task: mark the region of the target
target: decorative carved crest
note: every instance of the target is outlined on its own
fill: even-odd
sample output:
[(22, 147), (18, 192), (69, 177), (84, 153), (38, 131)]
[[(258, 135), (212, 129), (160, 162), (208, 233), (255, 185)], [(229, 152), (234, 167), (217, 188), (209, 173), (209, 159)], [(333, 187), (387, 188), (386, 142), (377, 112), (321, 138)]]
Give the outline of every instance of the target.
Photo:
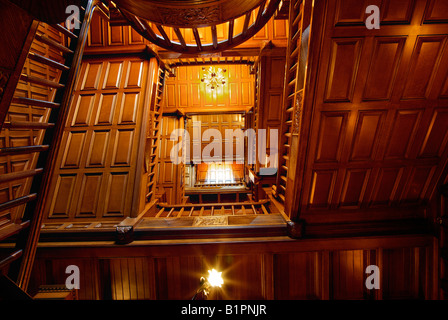
[(195, 217), (194, 221), (193, 222), (193, 226), (211, 226), (224, 225), (228, 225), (228, 221), (227, 216), (206, 216), (202, 217)]
[(193, 8), (188, 9), (166, 8), (159, 8), (159, 14), (164, 24), (169, 25), (175, 25), (181, 27), (185, 27), (193, 25), (197, 26), (204, 25), (218, 24), (221, 20), (221, 10), (220, 6), (211, 6), (213, 7)]

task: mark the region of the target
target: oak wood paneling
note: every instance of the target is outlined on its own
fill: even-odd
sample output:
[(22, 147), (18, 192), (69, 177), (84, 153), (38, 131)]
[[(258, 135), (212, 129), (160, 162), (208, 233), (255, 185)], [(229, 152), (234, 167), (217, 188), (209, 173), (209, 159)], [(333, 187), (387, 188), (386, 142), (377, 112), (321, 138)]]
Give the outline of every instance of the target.
[(79, 80), (73, 98), (69, 116), (66, 122), (62, 145), (58, 158), (58, 164), (54, 171), (52, 183), (53, 197), (49, 199), (46, 209), (46, 220), (65, 219), (70, 222), (74, 217), (89, 220), (121, 218), (132, 216), (131, 211), (139, 139), (147, 84), (153, 80), (145, 80), (148, 69), (149, 61), (138, 58), (118, 58), (85, 60), (82, 65)]
[(178, 109), (184, 112), (207, 112), (238, 111), (244, 111), (249, 109), (253, 104), (253, 77), (249, 72), (249, 66), (245, 65), (219, 65), (219, 67), (227, 71), (223, 74), (226, 79), (226, 84), (213, 90), (200, 81), (203, 75), (207, 70), (203, 71), (201, 66), (178, 67), (176, 77), (170, 77), (166, 82), (165, 111)]
[[(171, 141), (171, 134), (175, 129), (184, 129), (184, 118), (175, 116), (163, 115), (162, 122), (158, 160), (156, 175), (156, 184), (160, 193), (164, 192), (166, 195), (166, 202), (172, 204), (180, 204), (184, 200), (185, 186), (184, 177), (183, 179), (184, 170), (183, 172), (184, 163), (176, 164), (171, 160), (171, 152), (174, 148), (175, 144), (181, 143), (182, 136), (175, 141)], [(182, 156), (181, 150), (178, 155)]]
[[(311, 32), (310, 52), (316, 59), (313, 65), (309, 65), (307, 79), (312, 79), (308, 86), (317, 89), (313, 94), (304, 93), (304, 110), (309, 110), (301, 125), (308, 130), (302, 134), (302, 150), (306, 151), (305, 160), (301, 162), (304, 167), (297, 168), (297, 173), (303, 173), (303, 180), (296, 183), (301, 193), (301, 204), (294, 210), (310, 221), (314, 221), (313, 210), (332, 209), (363, 209), (418, 205), (423, 206), (434, 197), (436, 184), (443, 179), (443, 169), (447, 164), (448, 120), (445, 100), (448, 71), (446, 64), (448, 23), (439, 12), (445, 5), (442, 1), (430, 0), (376, 1), (381, 10), (380, 29), (369, 30), (363, 26), (368, 15), (364, 12), (367, 5), (376, 4), (366, 1), (326, 1), (314, 7), (316, 18), (327, 17), (322, 27), (317, 26)], [(328, 212), (329, 221), (337, 214)], [(359, 212), (360, 221), (368, 216)]]
[[(317, 300), (338, 299), (372, 300), (409, 298), (422, 299), (436, 299), (433, 289), (433, 280), (438, 275), (433, 273), (433, 247), (432, 236), (422, 237), (417, 236), (397, 237), (392, 236), (345, 239), (303, 240), (299, 243), (278, 239), (273, 246), (272, 242), (201, 243), (152, 245), (89, 247), (43, 247), (38, 250), (30, 290), (36, 289), (40, 284), (65, 284), (65, 268), (69, 265), (77, 265), (80, 269), (81, 287), (79, 291), (80, 299), (132, 300), (155, 299), (169, 300), (173, 299), (190, 300), (199, 286), (199, 278), (207, 274), (207, 270), (213, 268), (223, 272), (224, 284), (221, 288), (212, 292), (209, 299), (216, 300), (276, 299), (280, 300), (301, 299)], [(364, 283), (370, 274), (365, 271), (368, 265), (379, 266), (380, 289), (368, 289)]]

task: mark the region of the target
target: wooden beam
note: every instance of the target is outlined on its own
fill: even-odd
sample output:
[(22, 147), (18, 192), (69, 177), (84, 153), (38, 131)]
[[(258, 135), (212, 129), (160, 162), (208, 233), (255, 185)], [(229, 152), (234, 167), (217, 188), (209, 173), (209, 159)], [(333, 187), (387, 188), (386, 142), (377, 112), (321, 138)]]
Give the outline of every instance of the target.
[(19, 206), (27, 203), (36, 199), (38, 194), (34, 193), (32, 194), (31, 194), (14, 199), (0, 204), (0, 211), (2, 211)]
[(50, 108), (57, 108), (61, 106), (59, 105), (61, 104), (48, 101), (41, 100), (23, 97), (16, 97), (12, 99), (12, 103), (17, 104), (30, 105), (39, 107)]
[(251, 10), (250, 12), (246, 13), (245, 17), (244, 22), (242, 33), (244, 35), (248, 34), (247, 33), (247, 32), (249, 25), (250, 19), (252, 12)]
[(49, 145), (38, 145), (34, 146), (30, 146), (14, 147), (0, 148), (0, 156), (12, 155), (31, 154), (29, 153), (40, 152), (45, 151), (49, 149)]
[(156, 24), (156, 26), (163, 38), (164, 38), (166, 44), (167, 42), (168, 46), (172, 46), (172, 43), (170, 39), (166, 33), (164, 29), (160, 24)]
[(202, 51), (202, 46), (198, 30), (197, 28), (192, 28), (193, 34), (199, 51)]
[(175, 33), (178, 38), (182, 48), (185, 49), (186, 47), (186, 43), (182, 34), (179, 28), (173, 28), (173, 29)]
[(228, 41), (227, 41), (229, 45), (231, 45), (233, 41), (234, 24), (234, 20), (230, 20), (229, 22), (228, 35)]
[(215, 25), (214, 25), (212, 26), (211, 27), (212, 35), (213, 47), (216, 49), (218, 47), (217, 36), (217, 29)]
[(258, 24), (263, 14), (263, 13), (265, 6), (266, 0), (265, 0), (260, 4), (259, 9), (255, 22), (255, 24)]
[(14, 181), (34, 176), (43, 172), (43, 168), (40, 168), (36, 169), (24, 171), (13, 172), (0, 175), (0, 183), (6, 183), (4, 182)]
[(161, 216), (160, 215), (164, 212), (165, 208), (161, 208), (163, 209), (160, 209), (158, 213), (157, 213), (155, 217), (157, 218)]

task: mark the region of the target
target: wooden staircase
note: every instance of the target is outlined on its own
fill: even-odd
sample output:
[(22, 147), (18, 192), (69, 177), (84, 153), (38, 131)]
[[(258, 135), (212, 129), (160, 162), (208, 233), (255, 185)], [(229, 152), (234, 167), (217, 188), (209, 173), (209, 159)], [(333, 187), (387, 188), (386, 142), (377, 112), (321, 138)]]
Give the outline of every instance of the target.
[(284, 88), (283, 101), (282, 128), (280, 134), (279, 157), (279, 164), (277, 180), (275, 185), (276, 191), (276, 195), (281, 202), (285, 203), (288, 177), (288, 170), (290, 166), (291, 144), (291, 139), (293, 132), (293, 126), (295, 106), (296, 97), (301, 94), (297, 89), (297, 80), (300, 55), (302, 28), (302, 23), (303, 1), (299, 0), (290, 0), (289, 34), (287, 52), (286, 70)]
[(8, 239), (14, 236), (15, 248), (0, 260), (0, 270), (8, 270), (8, 280), (2, 282), (12, 281), (25, 292), (29, 281), (40, 232), (44, 202), (48, 194), (50, 171), (53, 166), (63, 131), (65, 121), (87, 38), (88, 29), (94, 9), (98, 6), (100, 2), (91, 0), (85, 2), (80, 11), (80, 20), (82, 24), (79, 29), (68, 30), (63, 24), (51, 25), (52, 28), (63, 35), (63, 43), (57, 42), (47, 34), (38, 31), (35, 36), (34, 42), (50, 47), (61, 55), (56, 59), (50, 56), (46, 56), (33, 52), (28, 53), (28, 60), (59, 70), (59, 76), (53, 79), (43, 78), (39, 74), (21, 73), (20, 80), (24, 83), (31, 84), (52, 92), (49, 100), (44, 100), (30, 96), (26, 97), (17, 95), (13, 97), (11, 104), (42, 108), (44, 116), (36, 121), (32, 118), (27, 121), (16, 121), (11, 115), (8, 121), (3, 124), (3, 129), (11, 131), (19, 129), (36, 131), (34, 139), (30, 139), (31, 145), (9, 146), (0, 148), (0, 157), (12, 157), (33, 154), (35, 161), (26, 171), (11, 171), (0, 176), (0, 184), (14, 183), (16, 181), (30, 178), (29, 186), (25, 195), (10, 200), (0, 204), (0, 212), (21, 206), (26, 204), (23, 214), (0, 228), (0, 240)]
[(165, 79), (167, 75), (166, 68), (158, 67), (158, 80), (155, 87), (154, 98), (154, 110), (152, 110), (151, 120), (151, 125), (147, 133), (146, 163), (148, 176), (147, 178), (146, 195), (146, 202), (149, 203), (156, 199), (156, 175), (159, 152), (159, 147), (160, 141), (163, 110), (163, 104), (162, 106)]

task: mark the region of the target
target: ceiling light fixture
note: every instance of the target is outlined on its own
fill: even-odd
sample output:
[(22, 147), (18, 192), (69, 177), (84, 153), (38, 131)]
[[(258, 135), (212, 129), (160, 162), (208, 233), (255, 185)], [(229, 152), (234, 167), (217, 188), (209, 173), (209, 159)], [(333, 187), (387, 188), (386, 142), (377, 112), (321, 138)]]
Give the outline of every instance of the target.
[(226, 80), (223, 74), (224, 73), (226, 72), (226, 69), (218, 68), (214, 68), (216, 67), (210, 66), (207, 72), (205, 67), (201, 68), (204, 72), (201, 82), (203, 82), (212, 89), (214, 89), (226, 83)]

